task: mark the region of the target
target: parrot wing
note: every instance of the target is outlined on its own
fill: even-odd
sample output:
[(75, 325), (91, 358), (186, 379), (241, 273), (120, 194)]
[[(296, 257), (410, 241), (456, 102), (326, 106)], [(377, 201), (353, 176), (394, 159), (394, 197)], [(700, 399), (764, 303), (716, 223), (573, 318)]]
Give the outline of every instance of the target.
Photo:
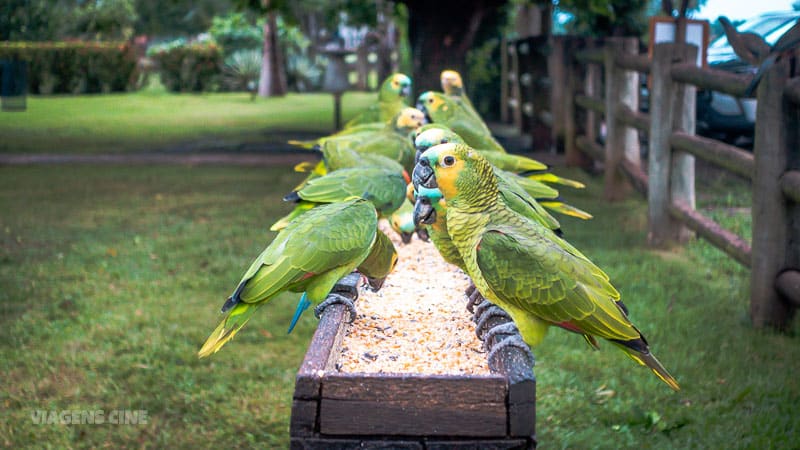
[(577, 332), (615, 340), (625, 341), (637, 339), (641, 336), (614, 301), (619, 299), (619, 294), (608, 282), (606, 277), (598, 276), (599, 268), (569, 254), (548, 239), (529, 236), (507, 228), (490, 230), (483, 234), (477, 248), (477, 263), (482, 275), (498, 297), (514, 306), (552, 324), (559, 325)]

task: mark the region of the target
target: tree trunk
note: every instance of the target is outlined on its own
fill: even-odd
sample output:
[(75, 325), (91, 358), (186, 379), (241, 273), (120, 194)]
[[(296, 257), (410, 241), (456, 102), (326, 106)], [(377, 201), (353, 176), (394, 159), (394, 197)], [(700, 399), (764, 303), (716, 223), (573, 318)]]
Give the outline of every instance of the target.
[(457, 70), (466, 78), (466, 55), (475, 42), (476, 35), (484, 22), (496, 23), (496, 20), (486, 20), (490, 16), (502, 13), (501, 6), (506, 2), (486, 0), (447, 0), (439, 1), (417, 0), (407, 0), (409, 15), (409, 37), (412, 53), (413, 74), (414, 88), (417, 94), (429, 90), (441, 90), (439, 77), (442, 70), (448, 69)]
[(259, 82), (258, 95), (262, 97), (277, 96), (285, 95), (288, 90), (283, 55), (278, 38), (277, 19), (275, 12), (269, 12), (263, 27), (264, 35), (264, 41), (262, 55), (262, 64)]

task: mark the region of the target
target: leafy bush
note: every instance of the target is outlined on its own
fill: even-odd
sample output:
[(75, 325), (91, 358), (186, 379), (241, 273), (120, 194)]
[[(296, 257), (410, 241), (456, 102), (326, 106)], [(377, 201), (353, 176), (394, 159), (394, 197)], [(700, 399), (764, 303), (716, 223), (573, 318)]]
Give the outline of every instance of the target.
[(137, 60), (134, 49), (128, 42), (77, 42), (0, 42), (0, 59), (20, 59), (28, 62), (28, 88), (30, 93), (39, 94), (71, 93), (75, 94), (125, 91), (134, 89), (137, 76)]
[(172, 42), (150, 48), (147, 53), (157, 64), (162, 84), (169, 90), (173, 92), (201, 92), (217, 90), (222, 69), (222, 51), (214, 42), (197, 42), (189, 43), (181, 39)]
[(243, 91), (256, 92), (258, 86), (262, 61), (262, 56), (260, 51), (256, 50), (240, 50), (231, 55), (226, 61), (223, 71), (223, 80), (226, 88), (235, 91)]
[(263, 31), (261, 27), (252, 23), (248, 19), (243, 13), (234, 13), (224, 16), (214, 16), (212, 25), (208, 32), (216, 42), (222, 46), (226, 59), (241, 50), (250, 50), (262, 48), (263, 42)]

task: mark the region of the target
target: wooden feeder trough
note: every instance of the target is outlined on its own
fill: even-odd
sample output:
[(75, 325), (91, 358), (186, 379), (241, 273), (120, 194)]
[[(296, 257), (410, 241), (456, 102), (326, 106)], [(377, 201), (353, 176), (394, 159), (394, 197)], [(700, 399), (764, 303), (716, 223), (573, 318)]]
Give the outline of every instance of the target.
[[(337, 370), (342, 341), (348, 327), (349, 313), (345, 305), (335, 304), (325, 309), (297, 375), (292, 408), (290, 430), (292, 449), (396, 448), (411, 449), (480, 448), (506, 449), (517, 448), (535, 448), (535, 382), (529, 353), (516, 346), (504, 346), (491, 354), (496, 372), (483, 375), (432, 375), (417, 373), (347, 373)], [(510, 321), (498, 308), (484, 306), (477, 315), (479, 335), (483, 341), (486, 330)], [(334, 291), (352, 299), (357, 299), (359, 278), (358, 274), (352, 274), (340, 281)], [(511, 335), (507, 333), (497, 333), (488, 338), (492, 346)]]

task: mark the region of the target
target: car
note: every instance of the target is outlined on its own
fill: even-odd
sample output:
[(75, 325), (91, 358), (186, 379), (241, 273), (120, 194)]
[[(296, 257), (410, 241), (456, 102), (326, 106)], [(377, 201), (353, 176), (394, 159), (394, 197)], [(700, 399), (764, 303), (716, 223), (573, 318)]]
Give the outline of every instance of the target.
[[(699, 90), (697, 98), (697, 115), (696, 130), (698, 134), (746, 147), (752, 144), (756, 114), (756, 100), (752, 98), (738, 98), (718, 91)], [(796, 11), (765, 13), (747, 20), (737, 26), (738, 32), (750, 32), (762, 36), (768, 44), (772, 45), (790, 28), (800, 19), (800, 12)], [(755, 73), (757, 68), (741, 60), (735, 53), (724, 34), (710, 43), (707, 53), (707, 60), (709, 68), (737, 73)]]

